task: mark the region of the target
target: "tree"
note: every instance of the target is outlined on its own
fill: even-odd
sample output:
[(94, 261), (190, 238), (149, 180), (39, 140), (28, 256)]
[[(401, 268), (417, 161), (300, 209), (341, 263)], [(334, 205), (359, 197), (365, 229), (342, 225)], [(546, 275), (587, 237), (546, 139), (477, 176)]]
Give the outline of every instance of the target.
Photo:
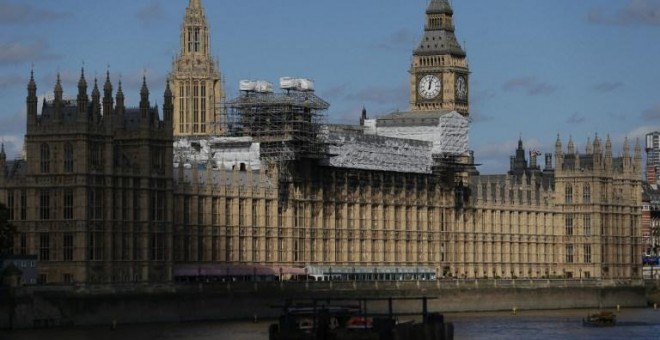
[(0, 203), (0, 256), (12, 255), (14, 246), (14, 240), (16, 232), (16, 227), (9, 223), (9, 210), (4, 204)]

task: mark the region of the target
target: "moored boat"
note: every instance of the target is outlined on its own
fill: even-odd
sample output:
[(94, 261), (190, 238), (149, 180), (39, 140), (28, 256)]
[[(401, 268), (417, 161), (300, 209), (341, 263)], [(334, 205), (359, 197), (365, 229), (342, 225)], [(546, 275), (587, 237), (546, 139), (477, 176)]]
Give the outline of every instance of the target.
[(616, 325), (616, 316), (613, 312), (601, 311), (600, 312), (592, 313), (587, 316), (587, 318), (582, 318), (583, 326), (594, 327), (608, 327)]

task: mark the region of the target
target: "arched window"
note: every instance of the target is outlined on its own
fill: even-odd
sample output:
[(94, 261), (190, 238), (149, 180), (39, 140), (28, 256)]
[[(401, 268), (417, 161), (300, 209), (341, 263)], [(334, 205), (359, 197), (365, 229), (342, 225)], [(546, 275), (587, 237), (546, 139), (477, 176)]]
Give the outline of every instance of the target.
[(50, 148), (48, 144), (44, 143), (41, 146), (41, 164), (40, 162), (41, 173), (49, 173), (50, 171)]
[(572, 203), (573, 193), (572, 186), (569, 184), (567, 184), (565, 188), (565, 202), (566, 204), (570, 204)]
[(64, 147), (64, 171), (65, 173), (69, 173), (73, 172), (73, 153), (74, 155), (73, 147), (71, 143), (66, 143)]
[(590, 203), (591, 197), (590, 185), (589, 183), (585, 183), (583, 189), (583, 203)]

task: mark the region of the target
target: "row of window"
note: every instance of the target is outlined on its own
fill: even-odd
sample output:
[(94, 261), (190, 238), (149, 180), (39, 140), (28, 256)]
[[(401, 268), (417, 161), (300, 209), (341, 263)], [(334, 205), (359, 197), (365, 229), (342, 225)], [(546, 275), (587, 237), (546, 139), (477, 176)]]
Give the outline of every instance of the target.
[[(41, 173), (46, 174), (51, 173), (51, 146), (46, 143), (42, 143), (40, 150), (40, 169)], [(72, 173), (74, 170), (74, 146), (70, 143), (65, 143), (64, 148), (63, 169), (64, 173)], [(91, 143), (90, 156), (91, 165), (94, 169), (100, 167), (102, 163), (102, 158), (101, 145), (97, 143)]]
[[(591, 203), (591, 188), (589, 183), (585, 183), (583, 186), (582, 195), (582, 203), (586, 204)], [(566, 184), (565, 191), (565, 203), (568, 204), (572, 204), (573, 202), (573, 186), (570, 184)]]

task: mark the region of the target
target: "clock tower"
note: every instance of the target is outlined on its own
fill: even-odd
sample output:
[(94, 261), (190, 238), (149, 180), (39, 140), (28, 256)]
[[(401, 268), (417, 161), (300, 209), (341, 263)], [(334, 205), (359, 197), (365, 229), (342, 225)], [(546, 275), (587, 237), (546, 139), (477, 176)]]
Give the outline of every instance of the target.
[(410, 97), (411, 111), (418, 112), (422, 111), (443, 112), (456, 111), (465, 117), (469, 117), (469, 70), (465, 52), (456, 39), (453, 18), (453, 11), (448, 0), (431, 0), (426, 12), (426, 19), (424, 34), (418, 47), (414, 50), (410, 72)]

